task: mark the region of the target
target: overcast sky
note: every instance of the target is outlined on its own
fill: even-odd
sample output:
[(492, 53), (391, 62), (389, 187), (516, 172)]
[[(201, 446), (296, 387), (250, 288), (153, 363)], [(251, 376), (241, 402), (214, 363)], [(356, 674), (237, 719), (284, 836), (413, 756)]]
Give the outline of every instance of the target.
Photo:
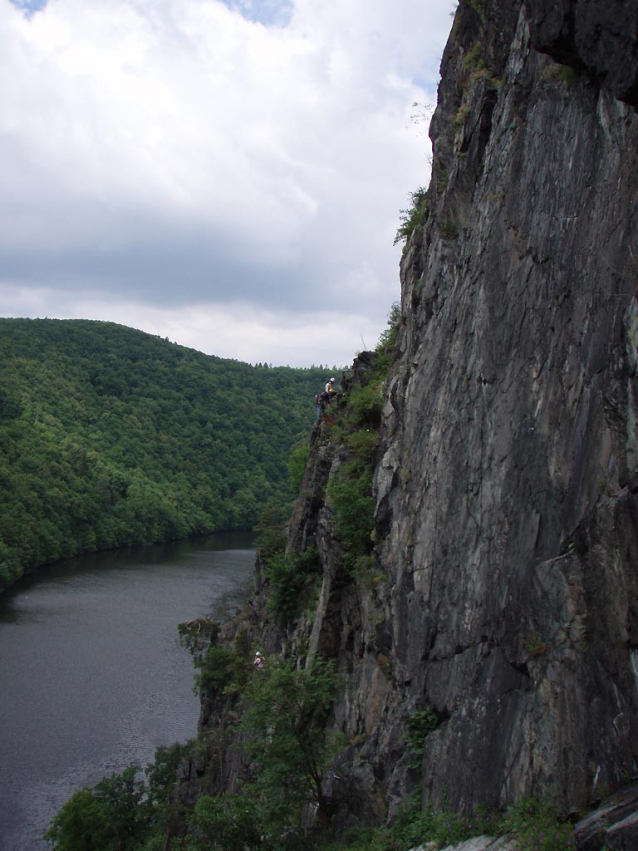
[(449, 0), (0, 0), (0, 316), (104, 319), (135, 327), (211, 354), (278, 365), (349, 364), (358, 350), (375, 345), (392, 303), (399, 298), (398, 267), (401, 249), (392, 242), (410, 191), (429, 182), (427, 120), (413, 121), (435, 103), (439, 64), (456, 3)]

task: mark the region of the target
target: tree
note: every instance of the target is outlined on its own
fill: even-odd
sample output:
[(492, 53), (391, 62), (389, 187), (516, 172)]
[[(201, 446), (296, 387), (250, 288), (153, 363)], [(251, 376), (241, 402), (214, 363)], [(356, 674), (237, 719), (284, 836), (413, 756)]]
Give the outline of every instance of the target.
[(44, 838), (54, 843), (56, 851), (93, 851), (107, 847), (109, 823), (106, 811), (91, 789), (81, 789), (68, 800), (54, 819)]
[(68, 800), (54, 819), (44, 838), (55, 843), (55, 851), (134, 851), (149, 835), (152, 822), (151, 804), (146, 797), (146, 789), (143, 782), (135, 779), (140, 767), (132, 764), (121, 774), (115, 774), (103, 780), (92, 789), (83, 789), (77, 792)]
[(259, 785), (281, 800), (286, 800), (288, 804), (310, 802), (317, 805), (320, 819), (327, 826), (330, 815), (322, 787), (322, 780), (336, 749), (326, 733), (326, 723), (338, 686), (339, 679), (333, 662), (316, 656), (312, 665), (304, 669), (295, 668), (292, 663), (273, 658), (267, 660), (263, 670), (255, 672), (244, 692), (245, 707), (241, 726), (247, 735), (247, 750), (254, 760)]
[(247, 786), (243, 793), (224, 793), (217, 797), (203, 795), (198, 799), (189, 823), (189, 834), (186, 841), (188, 851), (237, 851), (241, 849), (268, 848), (268, 843), (263, 832), (263, 824), (260, 818), (259, 797), (251, 794), (251, 788)]

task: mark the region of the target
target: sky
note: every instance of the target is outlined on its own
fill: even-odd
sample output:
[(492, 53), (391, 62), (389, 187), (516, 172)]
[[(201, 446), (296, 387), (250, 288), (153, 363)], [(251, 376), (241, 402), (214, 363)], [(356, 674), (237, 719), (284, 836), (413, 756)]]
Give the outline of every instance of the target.
[(358, 351), (375, 346), (393, 302), (398, 301), (400, 246), (392, 246), (401, 210), (409, 206), (409, 193), (429, 181), (428, 117), (436, 101), (439, 66), (456, 3), (447, 0), (0, 0), (0, 249), (0, 316), (101, 319), (128, 325), (209, 354), (251, 362), (293, 366), (348, 365)]

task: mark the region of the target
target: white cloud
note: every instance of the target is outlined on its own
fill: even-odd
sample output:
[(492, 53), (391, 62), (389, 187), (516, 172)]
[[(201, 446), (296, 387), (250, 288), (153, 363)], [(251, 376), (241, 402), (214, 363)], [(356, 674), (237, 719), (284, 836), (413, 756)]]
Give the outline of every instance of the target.
[(133, 327), (209, 354), (255, 363), (266, 362), (274, 365), (307, 366), (313, 363), (341, 367), (348, 366), (357, 352), (375, 345), (385, 324), (372, 321), (364, 314), (339, 314), (326, 305), (313, 313), (260, 309), (249, 303), (237, 301), (224, 304), (204, 303), (168, 308), (124, 298), (115, 302), (88, 294), (81, 295), (63, 290), (55, 292), (56, 311), (50, 314), (48, 308), (52, 301), (52, 293), (45, 290), (0, 284), (0, 298), (10, 314), (16, 312), (16, 308), (26, 308), (26, 315), (65, 319), (95, 319), (106, 320)]
[[(406, 129), (413, 101), (433, 102), (438, 64), (453, 4), (435, 0), (297, 0), (292, 4), (247, 0), (93, 0), (51, 0), (43, 11), (26, 18), (9, 0), (0, 0), (0, 75), (11, 82), (0, 94), (0, 284), (26, 294), (16, 307), (0, 302), (1, 313), (33, 315), (32, 292), (38, 292), (48, 315), (56, 315), (56, 292), (74, 289), (77, 302), (102, 303), (105, 319), (114, 318), (121, 303), (144, 303), (151, 310), (195, 310), (203, 303), (224, 311), (241, 301), (246, 317), (251, 310), (308, 314), (328, 302), (337, 314), (368, 317), (364, 322), (380, 328), (398, 289), (398, 254), (391, 243), (408, 190), (428, 182), (424, 137)], [(236, 326), (236, 352), (251, 348), (242, 337), (259, 334), (247, 321)], [(181, 342), (200, 338), (187, 321)], [(310, 360), (339, 360), (328, 353)]]

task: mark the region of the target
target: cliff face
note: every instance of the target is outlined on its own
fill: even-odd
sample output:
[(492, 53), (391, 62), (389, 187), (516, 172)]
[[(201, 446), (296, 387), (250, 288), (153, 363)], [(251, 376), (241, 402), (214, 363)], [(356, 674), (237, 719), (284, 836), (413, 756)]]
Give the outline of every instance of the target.
[(376, 470), (377, 552), (387, 580), (387, 601), (365, 609), (369, 592), (341, 593), (341, 659), (350, 645), (356, 684), (342, 706), (349, 734), (369, 737), (349, 763), (353, 786), (393, 800), (412, 782), (400, 726), (415, 709), (432, 706), (443, 723), (424, 740), (422, 780), (424, 801), (468, 806), (504, 803), (527, 792), (551, 795), (566, 809), (576, 809), (635, 772), (637, 751), (638, 565), (637, 349), (638, 189), (636, 104), (638, 11), (635, 4), (617, 3), (611, 12), (592, 2), (489, 2), (461, 3), (443, 62), (439, 104), (432, 123), (434, 158), (426, 224), (412, 234), (403, 257), (400, 355), (384, 411), (384, 455)]
[[(429, 192), (431, 212), (424, 230), (413, 235), (402, 263), (403, 327), (400, 363), (386, 410), (388, 449), (376, 475), (380, 518), (387, 530), (379, 549), (390, 582), (389, 612), (397, 674), (411, 699), (431, 703), (447, 722), (424, 741), (423, 798), (438, 805), (446, 792), (457, 803), (501, 803), (527, 791), (555, 796), (565, 809), (574, 809), (634, 772), (637, 748), (637, 515), (636, 371), (637, 189), (635, 104), (637, 9), (635, 4), (616, 4), (632, 22), (618, 16), (612, 29), (595, 2), (575, 3), (487, 3), (484, 13), (462, 6), (457, 21), (459, 33), (445, 51), (440, 101), (435, 118), (435, 181)], [(468, 70), (471, 51), (484, 59)], [(560, 66), (535, 46), (572, 65)]]
[[(636, 773), (638, 752), (638, 310), (638, 165), (638, 8), (634, 2), (583, 0), (461, 0), (443, 62), (438, 106), (432, 122), (433, 171), (424, 223), (410, 235), (401, 265), (402, 309), (395, 364), (388, 383), (374, 483), (376, 569), (364, 578), (344, 570), (332, 506), (325, 498), (325, 482), (347, 459), (348, 451), (335, 443), (328, 424), (316, 428), (311, 457), (290, 529), (290, 550), (318, 547), (325, 572), (315, 615), (300, 622), (284, 643), (302, 658), (319, 650), (337, 659), (349, 682), (333, 716), (350, 740), (326, 782), (337, 814), (381, 820), (417, 785), (426, 804), (455, 806), (503, 805), (527, 793), (552, 797), (564, 811), (578, 810)], [(439, 725), (424, 738), (420, 772), (406, 748), (406, 731), (415, 711), (433, 708)], [(280, 650), (282, 637), (267, 624), (262, 633), (270, 651)]]

